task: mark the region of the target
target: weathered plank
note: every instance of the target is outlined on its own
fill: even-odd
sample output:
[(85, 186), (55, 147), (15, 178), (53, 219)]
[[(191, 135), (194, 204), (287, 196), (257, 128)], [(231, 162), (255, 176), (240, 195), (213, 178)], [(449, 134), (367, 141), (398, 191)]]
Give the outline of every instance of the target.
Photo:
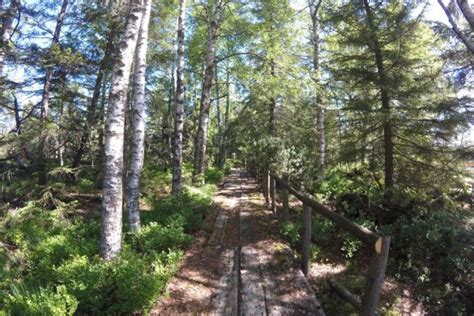
[(221, 276), (217, 284), (217, 289), (216, 294), (213, 298), (212, 305), (218, 315), (237, 315), (238, 309), (238, 264), (237, 260), (238, 252), (237, 248), (229, 249), (223, 252), (221, 262)]
[(220, 245), (225, 235), (225, 231), (227, 223), (228, 218), (229, 217), (225, 214), (222, 213), (217, 216), (213, 232), (210, 238), (209, 239), (209, 245)]
[(265, 296), (262, 280), (259, 269), (259, 260), (258, 251), (251, 246), (244, 246), (241, 250), (240, 281), (241, 279), (241, 301), (240, 310), (242, 315), (266, 315)]

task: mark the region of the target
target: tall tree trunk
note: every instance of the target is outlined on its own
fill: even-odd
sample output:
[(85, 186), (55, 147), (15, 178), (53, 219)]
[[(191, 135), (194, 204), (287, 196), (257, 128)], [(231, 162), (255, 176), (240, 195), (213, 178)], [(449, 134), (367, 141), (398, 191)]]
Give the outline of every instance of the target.
[(179, 5), (179, 11), (177, 33), (178, 46), (177, 47), (177, 69), (176, 74), (177, 80), (176, 87), (175, 110), (174, 142), (173, 159), (172, 193), (177, 194), (181, 193), (182, 183), (183, 139), (184, 113), (184, 102), (185, 104), (184, 95), (185, 90), (184, 75), (184, 42), (185, 32), (184, 25), (186, 0), (180, 0)]
[(223, 129), (222, 134), (221, 141), (219, 145), (219, 168), (223, 168), (225, 164), (226, 158), (226, 145), (227, 139), (228, 123), (230, 108), (230, 73), (229, 68), (227, 62), (226, 69), (226, 104), (223, 121)]
[(194, 162), (194, 172), (193, 177), (195, 182), (204, 173), (206, 164), (206, 158), (207, 136), (209, 121), (209, 116), (211, 100), (211, 91), (213, 79), (215, 56), (215, 47), (217, 36), (217, 30), (220, 24), (222, 5), (222, 0), (216, 0), (211, 11), (212, 13), (208, 25), (206, 56), (206, 65), (204, 75), (201, 101), (199, 122), (198, 131), (196, 139), (196, 144)]
[[(276, 117), (275, 119), (276, 113), (276, 105), (277, 107), (276, 101), (276, 97), (272, 96), (270, 100), (269, 107), (269, 132), (270, 136), (276, 136)], [(275, 62), (273, 59), (270, 61), (271, 67), (271, 76), (274, 77), (276, 76), (275, 67), (276, 67)]]
[(116, 36), (115, 23), (111, 23), (109, 27), (110, 29), (108, 35), (107, 43), (104, 51), (104, 55), (101, 61), (97, 75), (91, 102), (88, 108), (86, 121), (84, 124), (80, 141), (79, 146), (73, 159), (72, 168), (77, 168), (80, 164), (83, 156), (90, 141), (90, 131), (95, 126), (96, 118), (97, 105), (99, 101), (104, 74), (109, 68), (112, 61), (111, 56)]
[(326, 150), (325, 149), (326, 145), (325, 134), (325, 110), (323, 101), (321, 80), (320, 77), (320, 50), (319, 21), (318, 14), (323, 0), (309, 0), (309, 5), (312, 24), (311, 33), (311, 41), (313, 45), (313, 65), (314, 69), (313, 78), (315, 82), (316, 90), (315, 106), (316, 116), (317, 159), (316, 161), (317, 165), (317, 173), (318, 179), (322, 179), (324, 175)]
[(21, 134), (21, 124), (22, 122), (20, 112), (20, 106), (17, 98), (13, 93), (14, 105), (15, 124), (15, 131), (18, 136), (19, 135)]
[(137, 43), (136, 52), (134, 83), (134, 99), (132, 105), (132, 111), (131, 115), (133, 134), (133, 138), (131, 148), (131, 155), (129, 165), (127, 172), (127, 205), (128, 221), (132, 231), (137, 231), (140, 227), (139, 199), (140, 187), (140, 176), (143, 168), (144, 152), (145, 126), (145, 119), (146, 67), (147, 69), (146, 59), (148, 43), (148, 29), (150, 17), (152, 0), (145, 0), (144, 7), (144, 11), (142, 19)]
[(471, 31), (474, 31), (474, 14), (469, 3), (468, 4), (468, 0), (456, 0), (459, 7), (462, 13), (468, 22), (471, 28)]
[[(54, 69), (53, 67), (48, 67), (46, 71), (43, 90), (41, 103), (40, 128), (42, 135), (40, 135), (39, 150), (38, 164), (39, 178), (39, 185), (46, 185), (46, 142), (45, 127), (48, 119), (49, 109), (49, 98), (51, 87), (51, 82)], [(51, 49), (56, 45), (58, 45), (61, 31), (68, 4), (68, 0), (63, 0), (61, 8), (57, 18), (55, 30), (53, 34)]]
[(220, 100), (220, 96), (218, 68), (217, 64), (215, 64), (215, 82), (216, 104), (216, 109), (217, 131), (217, 146), (218, 150), (217, 155), (217, 165), (220, 169), (222, 164), (221, 160), (221, 156), (220, 152), (222, 140), (223, 128), (222, 116)]
[[(98, 133), (98, 147), (99, 151), (97, 157), (97, 166), (104, 166), (105, 156), (104, 140), (105, 136), (105, 111), (107, 98), (108, 84), (108, 78), (109, 74), (107, 71), (104, 76), (102, 87), (101, 98), (99, 110)], [(100, 168), (98, 178), (102, 183), (103, 177), (103, 168)]]
[[(1, 31), (0, 41), (0, 78), (3, 84), (3, 69), (4, 63), (10, 43), (10, 39), (12, 34), (13, 28), (13, 21), (15, 16), (20, 8), (20, 0), (11, 0), (10, 5), (5, 14), (3, 18), (3, 23)], [(4, 86), (2, 84), (0, 87)]]
[(368, 42), (369, 48), (373, 51), (375, 59), (377, 70), (378, 84), (380, 92), (382, 106), (384, 139), (385, 177), (385, 198), (387, 202), (391, 202), (393, 190), (394, 157), (393, 154), (393, 134), (392, 130), (390, 98), (388, 90), (388, 82), (385, 71), (382, 50), (376, 32), (376, 27), (373, 20), (373, 14), (370, 6), (368, 0), (364, 0), (364, 8), (366, 13), (367, 21), (370, 33), (368, 37)]
[(123, 176), (123, 160), (125, 113), (129, 78), (135, 50), (143, 12), (142, 0), (130, 0), (130, 10), (124, 32), (117, 48), (118, 52), (117, 59), (114, 65), (112, 75), (108, 109), (106, 119), (104, 155), (105, 154), (103, 188), (101, 232), (101, 256), (106, 260), (114, 259), (121, 250), (122, 232)]

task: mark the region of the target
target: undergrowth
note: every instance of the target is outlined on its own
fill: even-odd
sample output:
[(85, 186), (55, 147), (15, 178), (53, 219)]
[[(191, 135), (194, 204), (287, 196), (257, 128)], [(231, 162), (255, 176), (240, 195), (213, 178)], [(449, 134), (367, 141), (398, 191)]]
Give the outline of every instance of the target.
[[(187, 180), (182, 195), (170, 196), (154, 201), (153, 210), (142, 212), (142, 228), (137, 234), (125, 233), (122, 252), (114, 261), (106, 262), (99, 258), (100, 216), (87, 220), (74, 215), (78, 202), (66, 203), (62, 201), (46, 208), (40, 199), (28, 203), (22, 208), (9, 212), (0, 222), (0, 314), (16, 315), (129, 314), (139, 311), (146, 313), (162, 292), (166, 283), (175, 273), (185, 248), (192, 242), (192, 234), (200, 228), (211, 204), (211, 197), (223, 175), (223, 171), (211, 169), (205, 176), (209, 183), (199, 187), (192, 187)], [(169, 172), (145, 168), (144, 185), (156, 187), (167, 185), (170, 179)], [(77, 179), (75, 186), (80, 192), (91, 192), (98, 186), (89, 179)], [(55, 191), (51, 191), (51, 199), (58, 200)]]

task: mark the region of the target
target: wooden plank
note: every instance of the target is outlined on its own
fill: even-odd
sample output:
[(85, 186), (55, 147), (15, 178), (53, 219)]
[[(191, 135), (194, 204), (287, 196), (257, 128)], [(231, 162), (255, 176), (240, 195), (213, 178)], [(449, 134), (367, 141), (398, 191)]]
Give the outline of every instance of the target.
[(289, 195), (288, 190), (287, 188), (283, 188), (282, 191), (282, 213), (282, 218), (284, 222), (287, 222), (289, 218)]
[(216, 219), (213, 232), (210, 238), (208, 243), (211, 245), (220, 245), (222, 242), (225, 235), (225, 231), (228, 217), (226, 214), (221, 213)]
[(380, 298), (380, 294), (384, 280), (389, 251), (390, 243), (390, 237), (386, 236), (381, 237), (381, 247), (380, 252), (375, 252), (373, 256), (371, 264), (368, 271), (366, 291), (363, 298), (362, 303), (362, 307), (361, 314), (369, 316), (370, 315), (375, 315), (378, 303)]
[(287, 189), (292, 194), (305, 204), (309, 206), (316, 212), (322, 216), (330, 220), (339, 227), (345, 230), (353, 235), (370, 246), (375, 247), (375, 243), (380, 237), (379, 235), (360, 225), (354, 223), (345, 217), (329, 209), (308, 196), (304, 193), (298, 191), (291, 187), (288, 183), (276, 176), (272, 175), (273, 178), (277, 181), (279, 185)]
[(355, 295), (348, 290), (347, 288), (340, 284), (335, 280), (330, 278), (329, 282), (331, 286), (339, 296), (348, 302), (353, 306), (359, 310), (360, 310), (362, 305), (361, 302), (360, 298)]
[(303, 219), (303, 223), (304, 227), (303, 235), (302, 264), (302, 269), (305, 276), (308, 278), (311, 255), (311, 230), (312, 214), (312, 210), (310, 206), (304, 203)]
[(273, 214), (274, 215), (276, 215), (276, 182), (274, 178), (272, 177), (270, 177), (270, 191), (271, 203), (270, 207)]
[(237, 248), (227, 250), (222, 254), (221, 273), (222, 273), (217, 285), (217, 292), (213, 299), (212, 305), (214, 306), (214, 309), (218, 315), (237, 315), (238, 303), (238, 265), (237, 260), (238, 252)]
[(241, 291), (241, 300), (240, 311), (242, 315), (266, 315), (265, 294), (259, 270), (259, 260), (258, 251), (251, 246), (244, 246), (241, 250), (241, 264), (240, 269)]

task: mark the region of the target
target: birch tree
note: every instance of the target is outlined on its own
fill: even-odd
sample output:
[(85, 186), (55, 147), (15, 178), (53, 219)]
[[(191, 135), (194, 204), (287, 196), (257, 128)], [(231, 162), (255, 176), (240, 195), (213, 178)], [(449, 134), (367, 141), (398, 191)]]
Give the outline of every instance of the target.
[(175, 132), (174, 139), (173, 162), (172, 194), (179, 194), (181, 191), (181, 187), (183, 152), (183, 136), (184, 114), (184, 93), (185, 89), (184, 76), (184, 31), (185, 12), (186, 0), (180, 0), (179, 5), (179, 9), (177, 33), (178, 46), (177, 49), (177, 68), (176, 75), (177, 79), (176, 84), (175, 113)]
[(152, 0), (145, 0), (143, 16), (141, 22), (140, 30), (137, 42), (135, 63), (134, 86), (134, 97), (131, 116), (133, 134), (131, 148), (131, 155), (129, 165), (127, 172), (127, 207), (128, 219), (131, 230), (136, 232), (140, 227), (139, 198), (140, 175), (143, 168), (144, 152), (145, 124), (145, 100), (146, 70), (147, 66), (146, 59), (148, 43), (148, 29), (150, 17)]
[(200, 108), (200, 112), (198, 130), (196, 138), (196, 144), (194, 160), (194, 172), (193, 177), (195, 182), (202, 175), (205, 170), (206, 158), (207, 138), (209, 122), (209, 116), (211, 101), (211, 90), (213, 82), (215, 55), (215, 49), (217, 37), (217, 31), (220, 24), (223, 5), (223, 0), (217, 0), (212, 2), (208, 24), (206, 47), (205, 68), (202, 86), (202, 92)]
[(121, 250), (122, 234), (123, 170), (123, 159), (124, 137), (125, 115), (126, 101), (130, 74), (139, 31), (143, 14), (143, 4), (142, 0), (130, 0), (130, 10), (124, 32), (119, 43), (117, 48), (118, 52), (116, 61), (113, 68), (109, 98), (109, 102), (106, 119), (104, 154), (105, 158), (104, 167), (103, 193), (102, 204), (101, 241), (101, 255), (106, 260), (110, 260), (117, 256)]

